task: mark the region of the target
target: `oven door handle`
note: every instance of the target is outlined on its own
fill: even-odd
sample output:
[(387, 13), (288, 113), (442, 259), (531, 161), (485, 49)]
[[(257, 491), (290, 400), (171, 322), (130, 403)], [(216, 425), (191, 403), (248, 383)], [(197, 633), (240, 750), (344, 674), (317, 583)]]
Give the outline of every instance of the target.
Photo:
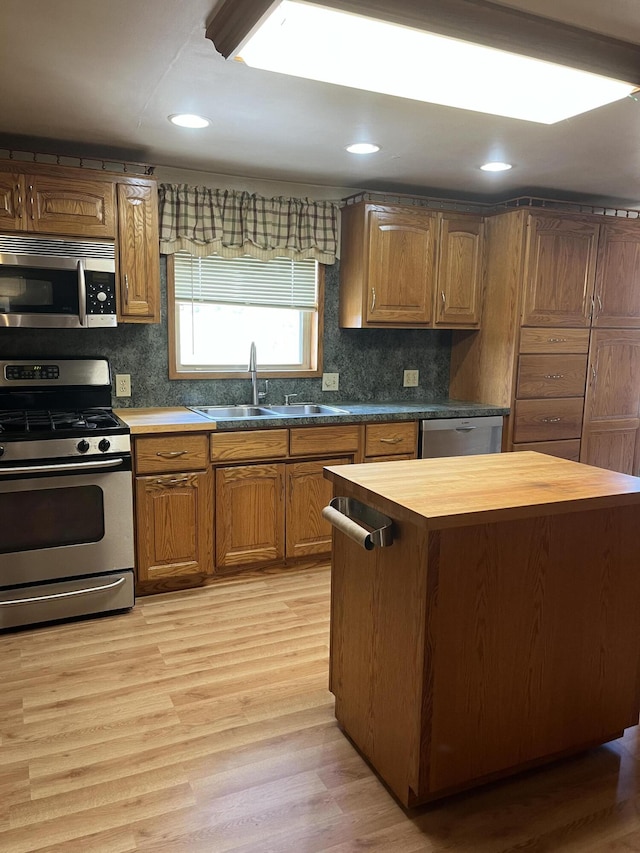
[(112, 468), (120, 465), (125, 461), (121, 458), (116, 459), (100, 459), (90, 462), (83, 462), (64, 464), (38, 465), (32, 466), (22, 466), (6, 468), (0, 468), (0, 476), (6, 475), (36, 473), (59, 472), (66, 472), (71, 473), (81, 470), (93, 468)]
[(101, 586), (87, 588), (52, 594), (21, 599), (16, 599), (4, 601), (0, 601), (0, 607), (16, 605), (21, 605), (66, 598), (73, 596), (82, 595), (101, 592), (113, 589), (122, 585), (126, 579), (121, 576), (119, 579), (111, 583)]

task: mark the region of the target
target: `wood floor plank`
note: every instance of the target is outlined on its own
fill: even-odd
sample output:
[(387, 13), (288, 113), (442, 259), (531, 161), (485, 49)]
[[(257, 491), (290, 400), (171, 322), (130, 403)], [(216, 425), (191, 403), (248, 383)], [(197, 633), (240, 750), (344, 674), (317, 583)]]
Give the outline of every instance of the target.
[(139, 599), (131, 613), (9, 633), (0, 637), (0, 852), (7, 853), (347, 853), (363, 849), (380, 853), (544, 853), (620, 853), (640, 850), (640, 738), (637, 726), (606, 747), (412, 811), (402, 809), (338, 727), (327, 687), (330, 573), (326, 564), (311, 567), (250, 573), (201, 588)]

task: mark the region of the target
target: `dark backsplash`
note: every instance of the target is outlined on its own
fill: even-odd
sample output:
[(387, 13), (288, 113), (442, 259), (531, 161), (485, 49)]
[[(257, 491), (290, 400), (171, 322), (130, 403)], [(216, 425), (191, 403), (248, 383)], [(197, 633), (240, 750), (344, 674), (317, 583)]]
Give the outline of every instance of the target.
[[(339, 329), (338, 324), (338, 295), (339, 263), (326, 268), (323, 371), (340, 373), (340, 390), (336, 392), (321, 392), (321, 379), (274, 379), (269, 382), (268, 403), (282, 403), (284, 393), (297, 393), (299, 401), (310, 400), (329, 404), (350, 401), (431, 401), (448, 395), (451, 332), (438, 330)], [(248, 380), (168, 380), (168, 363), (166, 292), (166, 260), (161, 258), (162, 321), (159, 325), (123, 324), (113, 329), (71, 330), (20, 329), (0, 328), (0, 358), (89, 357), (101, 356), (110, 359), (113, 373), (131, 374), (132, 398), (113, 398), (113, 405), (119, 407), (151, 407), (202, 404), (224, 404), (250, 401), (250, 386)], [(420, 385), (416, 388), (402, 388), (403, 368), (420, 370)]]

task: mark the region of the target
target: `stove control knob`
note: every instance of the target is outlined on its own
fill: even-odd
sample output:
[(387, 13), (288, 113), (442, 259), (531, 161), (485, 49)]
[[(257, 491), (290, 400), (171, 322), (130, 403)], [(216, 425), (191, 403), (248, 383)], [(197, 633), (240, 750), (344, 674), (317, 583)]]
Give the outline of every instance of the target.
[(110, 442), (108, 439), (104, 438), (102, 439), (101, 439), (98, 445), (99, 450), (104, 453), (108, 451), (110, 447)]
[(87, 441), (83, 439), (78, 442), (77, 447), (76, 445), (77, 449), (80, 453), (85, 453), (90, 449), (90, 445), (88, 441)]

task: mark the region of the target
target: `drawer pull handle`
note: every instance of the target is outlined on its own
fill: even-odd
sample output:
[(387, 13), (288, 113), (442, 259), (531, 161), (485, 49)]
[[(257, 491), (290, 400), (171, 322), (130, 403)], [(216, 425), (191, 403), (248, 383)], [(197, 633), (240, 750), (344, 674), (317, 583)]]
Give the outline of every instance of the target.
[(547, 339), (549, 343), (563, 342), (567, 342), (569, 340), (566, 338), (551, 338), (551, 337)]
[(179, 457), (184, 455), (189, 452), (186, 450), (181, 450), (177, 451), (159, 451), (155, 454), (160, 457), (170, 459)]
[(560, 417), (554, 417), (550, 418), (543, 418), (542, 421), (546, 423), (556, 423), (561, 421), (563, 419)]
[(403, 438), (398, 436), (395, 436), (391, 438), (381, 438), (379, 439), (381, 443), (393, 444), (397, 444), (402, 442), (404, 440)]
[(182, 477), (173, 478), (169, 479), (166, 478), (154, 480), (157, 485), (168, 486), (173, 486), (183, 484), (189, 482), (189, 476), (184, 476)]
[(444, 291), (441, 291), (441, 297), (443, 306), (447, 305), (446, 304), (446, 296)]
[(564, 374), (548, 374), (544, 376), (545, 379), (554, 380), (560, 379), (564, 378)]

